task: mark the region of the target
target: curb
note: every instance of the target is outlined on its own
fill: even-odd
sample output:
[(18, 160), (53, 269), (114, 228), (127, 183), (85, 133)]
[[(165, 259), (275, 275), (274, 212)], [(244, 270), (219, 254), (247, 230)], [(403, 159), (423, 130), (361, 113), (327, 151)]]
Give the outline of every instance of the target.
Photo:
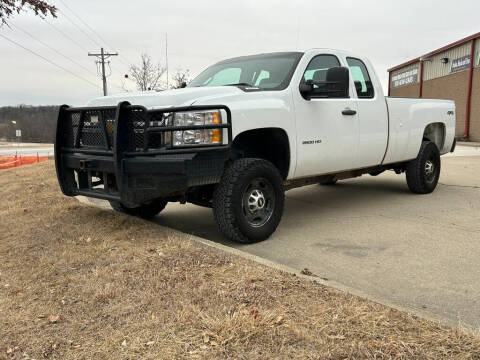
[(457, 146), (474, 147), (480, 147), (480, 142), (470, 142), (462, 141), (458, 141), (457, 144)]
[[(173, 232), (180, 235), (187, 235), (188, 239), (205, 246), (211, 247), (238, 257), (255, 262), (261, 265), (294, 275), (299, 278), (308, 281), (350, 294), (370, 301), (378, 304), (383, 305), (419, 318), (456, 329), (467, 329), (471, 331), (475, 331), (475, 329), (467, 325), (443, 316), (419, 309), (412, 306), (396, 303), (390, 300), (365, 293), (361, 290), (344, 285), (335, 281), (323, 279), (302, 274), (300, 270), (242, 251), (195, 235), (182, 232), (176, 229), (166, 227)], [(104, 209), (110, 209), (110, 207), (99, 201), (93, 201), (89, 198), (82, 196), (76, 196), (75, 198), (82, 203)]]
[(298, 270), (276, 262), (228, 246), (206, 239), (193, 235), (184, 233), (176, 229), (168, 228), (179, 234), (187, 235), (189, 239), (206, 246), (214, 248), (225, 252), (260, 264), (280, 271), (294, 275), (304, 280), (309, 281), (347, 293), (394, 309), (441, 325), (445, 325), (454, 328), (470, 328), (451, 319), (413, 307), (396, 303), (384, 298), (377, 297), (366, 293), (361, 290), (353, 288), (331, 280), (324, 280), (320, 278), (310, 276), (303, 274)]

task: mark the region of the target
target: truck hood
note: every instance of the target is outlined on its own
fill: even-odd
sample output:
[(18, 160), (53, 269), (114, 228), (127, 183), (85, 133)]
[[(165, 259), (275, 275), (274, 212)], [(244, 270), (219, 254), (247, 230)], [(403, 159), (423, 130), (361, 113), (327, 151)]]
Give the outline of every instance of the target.
[(201, 103), (203, 98), (208, 98), (210, 102), (217, 97), (222, 97), (230, 95), (237, 95), (245, 92), (234, 86), (220, 86), (218, 87), (195, 87), (179, 89), (174, 89), (157, 92), (156, 91), (140, 92), (129, 92), (96, 98), (85, 104), (90, 107), (97, 106), (115, 106), (120, 102), (127, 101), (134, 105), (142, 105), (149, 109), (158, 108), (189, 106), (195, 103)]

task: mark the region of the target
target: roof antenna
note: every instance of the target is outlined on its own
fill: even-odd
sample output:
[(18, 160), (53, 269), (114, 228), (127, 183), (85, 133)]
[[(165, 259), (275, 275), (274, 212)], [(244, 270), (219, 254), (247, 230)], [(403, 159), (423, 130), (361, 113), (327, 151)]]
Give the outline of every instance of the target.
[(166, 77), (167, 91), (169, 87), (169, 79), (168, 62), (168, 33), (166, 33), (165, 36), (165, 48), (166, 66)]

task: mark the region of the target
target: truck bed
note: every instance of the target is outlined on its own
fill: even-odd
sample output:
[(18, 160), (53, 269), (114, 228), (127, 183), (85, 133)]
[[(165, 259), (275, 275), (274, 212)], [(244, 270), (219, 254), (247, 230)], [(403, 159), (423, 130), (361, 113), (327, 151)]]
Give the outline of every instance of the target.
[(423, 134), (427, 125), (433, 123), (438, 123), (443, 128), (444, 134), (442, 144), (440, 147), (440, 153), (444, 154), (449, 152), (453, 144), (455, 132), (455, 104), (452, 100), (422, 99), (391, 97), (385, 97), (386, 101), (389, 119), (389, 125), (388, 144), (383, 164), (387, 164), (414, 159), (417, 155), (423, 138)]

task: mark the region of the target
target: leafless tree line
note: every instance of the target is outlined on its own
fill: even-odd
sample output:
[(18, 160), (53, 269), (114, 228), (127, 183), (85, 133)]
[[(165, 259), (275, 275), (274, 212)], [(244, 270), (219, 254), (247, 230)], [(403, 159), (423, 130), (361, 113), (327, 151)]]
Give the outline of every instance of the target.
[(7, 141), (16, 141), (16, 130), (21, 130), (21, 141), (28, 142), (53, 143), (55, 134), (56, 124), (58, 113), (58, 106), (28, 106), (23, 105), (17, 106), (0, 107), (0, 140)]

